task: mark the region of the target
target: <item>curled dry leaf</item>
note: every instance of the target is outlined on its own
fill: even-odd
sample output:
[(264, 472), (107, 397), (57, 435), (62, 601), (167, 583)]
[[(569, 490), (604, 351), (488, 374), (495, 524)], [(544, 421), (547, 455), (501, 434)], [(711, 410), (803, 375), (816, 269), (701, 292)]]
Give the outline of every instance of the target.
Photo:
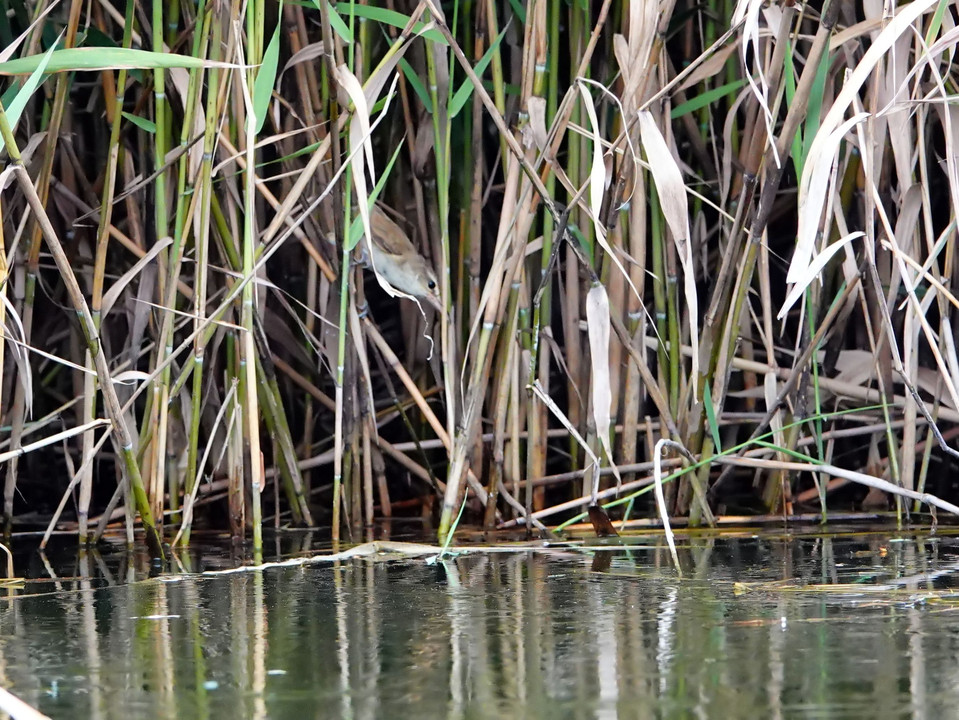
[[(759, 58), (763, 57), (760, 42), (760, 35), (759, 18), (766, 0), (738, 0), (731, 23), (734, 27), (738, 22), (743, 22), (743, 41), (740, 46), (745, 75), (751, 89), (762, 110), (766, 126), (767, 138), (774, 138), (772, 113), (769, 107), (768, 96), (769, 88), (760, 63), (756, 62), (756, 73), (758, 77), (758, 84), (747, 64), (747, 52), (751, 49), (753, 58)], [(774, 160), (779, 164), (779, 158), (777, 153)], [(775, 154), (775, 142), (771, 146)]]
[(787, 296), (776, 318), (782, 320), (794, 304), (816, 278), (831, 258), (841, 249), (851, 241), (860, 237), (865, 237), (865, 233), (857, 231), (849, 234), (828, 246), (810, 263), (805, 266), (801, 275), (797, 275), (794, 285)]
[(282, 77), (285, 72), (298, 64), (305, 62), (314, 60), (322, 56), (324, 52), (324, 45), (322, 41), (318, 41), (305, 46), (291, 56), (282, 69), (278, 79), (277, 86), (281, 86)]
[(108, 315), (122, 292), (131, 281), (163, 250), (170, 246), (174, 240), (170, 235), (155, 243), (153, 247), (116, 281), (104, 295), (101, 304), (101, 321)]
[(729, 58), (739, 47), (735, 44), (731, 44), (717, 50), (712, 56), (697, 67), (679, 86), (678, 91), (686, 90), (697, 85), (704, 80), (712, 78), (719, 74)]
[(610, 410), (612, 403), (609, 362), (610, 319), (608, 297), (605, 287), (597, 283), (587, 293), (586, 304), (587, 326), (590, 350), (592, 377), (592, 403), (596, 432), (619, 485), (622, 481), (613, 458), (609, 437), (610, 427)]

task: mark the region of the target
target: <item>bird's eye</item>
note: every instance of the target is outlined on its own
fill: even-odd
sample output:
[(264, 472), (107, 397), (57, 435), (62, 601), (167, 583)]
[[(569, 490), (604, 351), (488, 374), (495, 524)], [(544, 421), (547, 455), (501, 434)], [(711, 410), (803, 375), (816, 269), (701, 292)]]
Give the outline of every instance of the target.
[(436, 288), (436, 284), (433, 280), (429, 280), (427, 284), (427, 285), (430, 290), (434, 290)]

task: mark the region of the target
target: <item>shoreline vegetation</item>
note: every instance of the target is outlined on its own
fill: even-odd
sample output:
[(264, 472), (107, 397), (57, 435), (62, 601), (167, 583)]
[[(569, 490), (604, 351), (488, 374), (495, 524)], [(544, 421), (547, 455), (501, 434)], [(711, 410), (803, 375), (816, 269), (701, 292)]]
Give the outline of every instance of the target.
[(261, 552), (263, 526), (330, 526), (333, 541), (366, 541), (374, 518), (429, 517), (445, 544), (458, 526), (553, 530), (588, 517), (601, 535), (643, 517), (692, 528), (729, 516), (804, 517), (892, 510), (899, 524), (928, 507), (954, 513), (959, 371), (953, 331), (957, 190), (954, 56), (959, 15), (955, 2), (914, 0), (887, 16), (881, 4), (574, 0), (386, 0), (382, 2), (32, 2), (10, 0), (0, 23), (0, 296), (0, 425), (4, 531), (38, 515), (48, 530), (74, 528), (81, 544), (96, 541), (113, 521), (161, 557), (167, 543), (188, 545), (193, 525), (224, 530)]

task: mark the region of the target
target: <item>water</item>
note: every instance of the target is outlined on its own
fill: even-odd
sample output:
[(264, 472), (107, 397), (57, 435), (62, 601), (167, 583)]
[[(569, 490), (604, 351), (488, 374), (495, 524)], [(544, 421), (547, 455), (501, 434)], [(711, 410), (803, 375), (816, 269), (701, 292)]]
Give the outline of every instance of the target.
[[(952, 717), (959, 702), (959, 583), (959, 541), (951, 537), (829, 536), (825, 537), (719, 537), (688, 540), (679, 545), (685, 574), (678, 578), (659, 539), (651, 538), (629, 548), (599, 552), (568, 549), (464, 556), (430, 565), (423, 558), (349, 561), (222, 576), (182, 575), (175, 580), (141, 578), (143, 569), (128, 561), (87, 555), (75, 569), (77, 577), (6, 590), (0, 605), (0, 684), (53, 718), (294, 718), (907, 718)], [(213, 561), (193, 558), (197, 569)]]

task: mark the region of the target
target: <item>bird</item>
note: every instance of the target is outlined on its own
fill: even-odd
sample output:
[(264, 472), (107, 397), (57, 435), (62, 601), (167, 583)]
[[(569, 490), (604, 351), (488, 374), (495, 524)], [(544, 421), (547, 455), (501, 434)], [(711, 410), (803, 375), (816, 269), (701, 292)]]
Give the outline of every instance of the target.
[(397, 290), (424, 301), (443, 313), (438, 280), (436, 274), (425, 258), (419, 253), (403, 230), (375, 204), (370, 213), (372, 265), (376, 272)]

